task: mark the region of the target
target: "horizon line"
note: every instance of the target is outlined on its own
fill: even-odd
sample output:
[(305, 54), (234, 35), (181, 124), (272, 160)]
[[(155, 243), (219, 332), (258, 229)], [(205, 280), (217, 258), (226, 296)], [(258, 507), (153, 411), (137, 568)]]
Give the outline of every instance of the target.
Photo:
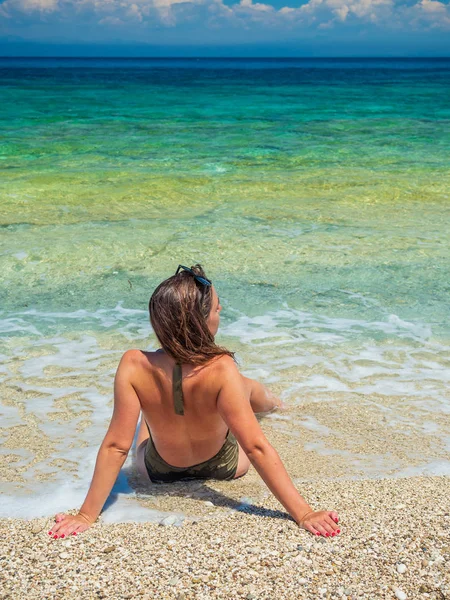
[(410, 60), (425, 59), (449, 59), (450, 55), (444, 55), (432, 56), (428, 55), (422, 56), (407, 56), (401, 55), (397, 56), (393, 55), (385, 56), (359, 56), (355, 55), (335, 56), (172, 56), (104, 56), (88, 55), (84, 56), (56, 55), (39, 56), (35, 55), (0, 55), (0, 59), (87, 59), (91, 58), (96, 59), (122, 59), (126, 60), (147, 59), (165, 60), (169, 59), (174, 60), (208, 60), (212, 59), (229, 60), (277, 60), (281, 59), (294, 60), (304, 59), (307, 60), (324, 60), (361, 59), (379, 60), (394, 59)]

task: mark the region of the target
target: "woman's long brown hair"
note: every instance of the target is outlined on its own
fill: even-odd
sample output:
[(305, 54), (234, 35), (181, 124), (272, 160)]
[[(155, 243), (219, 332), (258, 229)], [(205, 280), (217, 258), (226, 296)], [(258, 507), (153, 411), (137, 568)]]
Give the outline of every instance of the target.
[[(164, 351), (175, 359), (179, 363), (188, 363), (196, 365), (201, 365), (218, 356), (227, 355), (234, 358), (234, 354), (228, 350), (215, 344), (214, 337), (209, 330), (207, 320), (211, 310), (212, 302), (212, 286), (204, 285), (197, 281), (192, 274), (187, 271), (182, 271), (176, 275), (169, 277), (158, 286), (150, 298), (149, 307), (151, 325)], [(190, 268), (197, 275), (208, 280), (200, 264), (196, 264)]]

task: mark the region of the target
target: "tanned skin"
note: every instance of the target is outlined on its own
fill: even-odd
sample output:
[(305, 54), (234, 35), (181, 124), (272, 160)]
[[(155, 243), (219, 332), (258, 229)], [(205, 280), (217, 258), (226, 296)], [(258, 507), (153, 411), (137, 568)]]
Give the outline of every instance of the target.
[[(168, 464), (179, 467), (186, 467), (206, 461), (217, 453), (223, 444), (229, 428), (239, 443), (239, 459), (235, 477), (242, 477), (252, 464), (271, 491), (298, 525), (315, 535), (334, 536), (340, 533), (337, 512), (328, 510), (314, 511), (296, 489), (276, 451), (266, 438), (255, 415), (282, 408), (281, 402), (259, 383), (242, 376), (232, 358), (228, 356), (221, 356), (202, 366), (182, 365), (183, 378), (184, 416), (176, 415), (173, 409), (172, 374), (174, 360), (162, 350), (151, 352), (130, 349), (123, 355), (116, 373), (114, 385), (114, 410), (108, 430), (98, 452), (93, 478), (86, 498), (77, 515), (58, 514), (50, 534), (56, 539), (84, 532), (94, 523), (101, 511), (131, 448), (141, 413), (142, 418), (137, 440), (136, 464), (141, 476), (150, 481), (144, 462), (145, 447), (148, 437), (147, 422), (158, 452)], [(216, 335), (219, 326), (221, 305), (213, 286), (212, 306), (207, 323), (212, 334)]]

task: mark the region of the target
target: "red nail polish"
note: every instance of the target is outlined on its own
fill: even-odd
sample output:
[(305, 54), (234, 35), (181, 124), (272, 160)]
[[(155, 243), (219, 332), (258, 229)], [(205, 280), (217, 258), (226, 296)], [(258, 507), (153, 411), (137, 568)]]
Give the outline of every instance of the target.
[(50, 531), (49, 530), (48, 535), (53, 535), (52, 531)]
[(316, 535), (319, 536), (321, 535), (320, 532), (316, 532)]
[(332, 535), (333, 538), (335, 535), (336, 535), (334, 531), (331, 535)]
[(77, 532), (73, 532), (72, 535), (76, 536), (77, 534)]
[(340, 533), (340, 529), (338, 529), (336, 530), (338, 534)]
[(55, 534), (53, 537), (54, 539), (58, 539), (58, 535)]
[(62, 533), (61, 538), (64, 538), (65, 536), (65, 534), (63, 534)]
[(326, 537), (330, 537), (328, 536), (330, 535), (327, 531), (326, 536)]

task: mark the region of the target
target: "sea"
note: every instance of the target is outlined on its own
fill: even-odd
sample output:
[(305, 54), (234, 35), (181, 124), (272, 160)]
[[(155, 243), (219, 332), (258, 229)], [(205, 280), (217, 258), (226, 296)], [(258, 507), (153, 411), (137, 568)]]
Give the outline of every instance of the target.
[[(345, 392), (348, 404), (366, 398), (400, 398), (410, 406), (411, 423), (418, 409), (429, 416), (428, 434), (450, 447), (450, 436), (440, 428), (440, 417), (450, 414), (450, 59), (165, 58), (0, 58), (0, 455), (10, 474), (1, 483), (0, 516), (33, 517), (80, 505), (91, 477), (96, 453), (111, 414), (113, 376), (122, 353), (129, 348), (154, 349), (158, 346), (149, 324), (148, 300), (156, 285), (182, 265), (202, 264), (218, 291), (223, 309), (218, 341), (236, 352), (242, 372), (278, 389), (287, 406), (300, 406), (306, 397), (322, 401), (330, 392)], [(104, 514), (111, 521), (154, 518), (140, 509), (124, 473), (115, 488), (119, 499)], [(414, 469), (414, 473), (450, 474), (450, 462), (443, 460)], [(384, 468), (373, 466), (379, 477)]]

